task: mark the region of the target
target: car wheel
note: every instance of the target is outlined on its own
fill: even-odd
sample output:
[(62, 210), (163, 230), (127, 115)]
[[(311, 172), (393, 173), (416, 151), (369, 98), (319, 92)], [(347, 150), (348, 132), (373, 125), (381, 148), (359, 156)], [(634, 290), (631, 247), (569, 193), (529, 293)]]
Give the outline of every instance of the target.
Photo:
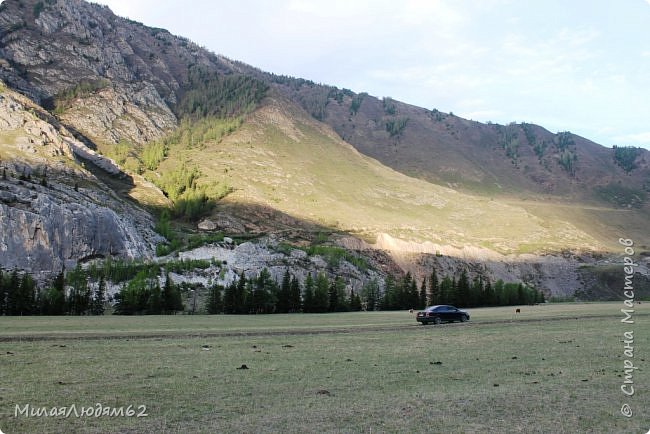
[(426, 321), (422, 321), (421, 324), (422, 325), (424, 326), (428, 324)]
[(465, 322), (469, 320), (468, 319), (466, 315), (462, 315), (461, 318), (461, 322)]
[(441, 324), (442, 321), (441, 321), (440, 317), (435, 317), (434, 320), (434, 324), (438, 325)]

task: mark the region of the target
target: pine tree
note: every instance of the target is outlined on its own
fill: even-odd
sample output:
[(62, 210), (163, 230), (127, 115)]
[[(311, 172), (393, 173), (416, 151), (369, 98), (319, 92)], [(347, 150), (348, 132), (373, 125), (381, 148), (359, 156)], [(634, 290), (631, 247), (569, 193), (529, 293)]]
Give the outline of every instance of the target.
[(273, 295), (277, 290), (277, 284), (271, 279), (271, 275), (267, 268), (263, 268), (258, 276), (252, 289), (252, 293), (251, 308), (254, 313), (271, 313), (275, 305), (275, 301)]
[(501, 305), (499, 306), (507, 305), (508, 300), (506, 295), (504, 292), (504, 284), (503, 280), (499, 279), (495, 284), (494, 288), (495, 298), (495, 305)]
[[(337, 311), (339, 307), (338, 291), (337, 289), (336, 280), (330, 283), (329, 291), (328, 295), (329, 299), (328, 306), (328, 311), (333, 312)], [(337, 278), (338, 280), (338, 275)]]
[(8, 279), (6, 283), (6, 291), (7, 295), (6, 302), (6, 306), (5, 310), (7, 315), (18, 315), (19, 302), (20, 280), (17, 269), (14, 268)]
[(309, 313), (314, 312), (314, 282), (311, 273), (308, 273), (305, 282), (305, 286), (303, 296), (303, 311)]
[(437, 274), (435, 268), (432, 271), (429, 281), (429, 296), (428, 305), (435, 305), (440, 304), (441, 300), (440, 293), (440, 289)]
[(442, 281), (440, 285), (440, 299), (439, 304), (450, 304), (453, 296), (454, 288), (454, 283), (449, 276), (445, 276)]
[(386, 279), (384, 291), (381, 304), (381, 308), (384, 310), (393, 310), (399, 308), (398, 301), (397, 287), (393, 276), (389, 274)]
[(457, 284), (456, 304), (460, 307), (464, 307), (468, 306), (469, 299), (470, 287), (467, 271), (463, 269)]
[(55, 278), (52, 283), (52, 286), (45, 293), (42, 299), (42, 310), (45, 315), (62, 315), (66, 313), (65, 286), (65, 274), (63, 269)]
[(292, 276), (290, 284), (289, 297), (289, 312), (299, 312), (301, 304), (301, 291), (300, 284), (296, 277)]
[(91, 304), (91, 313), (94, 315), (103, 315), (105, 310), (105, 305), (104, 307), (105, 299), (105, 281), (102, 275), (94, 292)]
[(483, 304), (483, 298), (484, 290), (482, 281), (481, 277), (477, 275), (474, 279), (471, 286), (470, 291), (468, 306), (479, 306)]
[(222, 293), (223, 287), (219, 285), (213, 285), (209, 290), (209, 294), (207, 304), (207, 310), (209, 314), (219, 314), (223, 312), (224, 306), (222, 300)]
[(340, 276), (336, 276), (334, 283), (335, 289), (337, 294), (336, 299), (337, 297), (337, 305), (335, 311), (341, 312), (350, 310), (349, 301), (348, 297), (346, 295), (346, 286), (343, 280)]
[(147, 304), (147, 315), (160, 315), (162, 312), (162, 292), (160, 288), (160, 284), (157, 282), (151, 289), (149, 296), (149, 301)]
[(380, 306), (379, 305), (379, 284), (375, 278), (364, 285), (362, 292), (363, 299), (365, 303), (366, 310), (371, 311), (377, 310)]
[(490, 280), (488, 279), (485, 284), (484, 294), (483, 298), (484, 302), (481, 304), (484, 305), (491, 306), (496, 304), (495, 295)]
[(412, 309), (416, 307), (419, 303), (418, 302), (419, 297), (416, 283), (412, 276), (408, 271), (401, 281), (398, 292), (398, 309)]
[(353, 288), (350, 293), (350, 298), (349, 302), (350, 310), (353, 311), (361, 311), (362, 309), (362, 304), (360, 296), (354, 292)]
[(276, 312), (281, 313), (285, 313), (289, 312), (289, 308), (290, 301), (289, 301), (291, 289), (291, 279), (288, 268), (284, 273), (278, 296)]
[(169, 273), (166, 273), (165, 279), (165, 283), (162, 292), (161, 301), (162, 309), (162, 313), (169, 314), (173, 314), (184, 309), (180, 292), (169, 276)]
[(15, 315), (32, 315), (35, 311), (35, 283), (28, 273), (24, 272), (21, 277), (18, 287), (18, 294), (16, 300), (16, 306)]
[(329, 299), (328, 295), (329, 283), (328, 279), (325, 274), (321, 272), (317, 276), (315, 286), (314, 294), (313, 311), (321, 313), (327, 311), (329, 307)]
[(147, 305), (147, 314), (154, 315), (158, 315), (162, 313), (162, 292), (159, 284), (156, 278), (156, 283), (152, 287), (149, 295), (149, 299)]
[(247, 295), (249, 294), (251, 285), (249, 283), (243, 271), (242, 270), (236, 287), (234, 305), (235, 309), (235, 313), (243, 314), (248, 312), (248, 305)]
[(224, 307), (224, 313), (229, 314), (233, 314), (237, 313), (236, 301), (236, 297), (238, 282), (234, 280), (225, 288), (223, 299)]
[(524, 288), (522, 283), (519, 283), (517, 287), (517, 303), (515, 304), (521, 305), (526, 304), (526, 298)]
[(2, 269), (0, 269), (0, 316), (6, 314), (6, 302), (7, 296), (6, 287), (4, 280), (4, 275)]
[(419, 304), (418, 308), (423, 309), (427, 307), (427, 282), (426, 275), (423, 279), (422, 284), (420, 290), (418, 304)]

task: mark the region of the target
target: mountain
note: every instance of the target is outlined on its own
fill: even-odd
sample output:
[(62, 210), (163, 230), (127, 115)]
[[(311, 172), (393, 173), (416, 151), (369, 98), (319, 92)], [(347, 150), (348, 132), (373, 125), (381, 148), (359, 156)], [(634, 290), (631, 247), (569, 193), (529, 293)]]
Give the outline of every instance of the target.
[[(59, 1), (5, 0), (0, 6), (0, 78), (4, 82), (3, 101), (22, 101), (21, 116), (27, 117), (31, 108), (62, 140), (76, 143), (63, 162), (45, 154), (39, 164), (28, 158), (29, 152), (15, 153), (16, 142), (5, 138), (0, 145), (2, 163), (17, 173), (21, 164), (33, 171), (62, 164), (74, 167), (94, 192), (112, 198), (99, 200), (107, 211), (122, 207), (121, 216), (137, 216), (123, 232), (138, 239), (136, 254), (124, 241), (107, 248), (91, 244), (77, 252), (49, 250), (56, 261), (32, 260), (28, 266), (0, 255), (0, 265), (55, 272), (62, 263), (108, 256), (151, 256), (160, 239), (152, 231), (154, 215), (170, 205), (178, 233), (194, 232), (196, 219), (208, 217), (203, 226), (239, 234), (269, 234), (295, 246), (308, 244), (325, 234), (326, 240), (351, 250), (388, 252), (397, 265), (422, 277), (431, 267), (449, 271), (465, 266), (486, 277), (525, 281), (557, 295), (587, 289), (593, 274), (582, 274), (621, 249), (616, 243), (620, 236), (633, 238), (642, 251), (650, 244), (647, 233), (650, 174), (648, 151), (640, 149), (609, 149), (567, 132), (554, 134), (534, 124), (486, 125), (437, 111), (291, 77), (278, 76), (214, 54), (181, 37), (114, 15), (108, 8), (78, 0)], [(81, 200), (69, 184), (57, 198), (63, 208)], [(60, 231), (71, 233), (66, 219), (53, 223), (44, 231), (51, 240)], [(3, 127), (3, 137), (23, 133), (24, 128), (14, 123)], [(33, 207), (29, 218), (45, 221), (45, 210)], [(2, 201), (3, 212), (18, 212), (14, 201)], [(14, 240), (14, 249), (27, 245), (30, 233)], [(1, 220), (2, 228), (14, 231), (17, 219)], [(8, 119), (12, 109), (7, 105), (0, 114)], [(88, 205), (93, 219), (101, 213)], [(54, 197), (54, 192), (42, 191), (43, 196)]]
[(64, 267), (71, 268), (79, 262), (108, 257), (117, 254), (130, 258), (151, 257), (152, 247), (162, 238), (154, 232), (151, 216), (137, 205), (119, 198), (107, 185), (76, 161), (76, 157), (83, 156), (84, 160), (101, 166), (103, 171), (114, 176), (120, 174), (119, 169), (78, 141), (48, 113), (28, 99), (2, 86), (0, 97), (0, 154), (2, 177), (0, 184), (0, 250), (3, 268), (19, 268), (34, 272), (60, 270)]

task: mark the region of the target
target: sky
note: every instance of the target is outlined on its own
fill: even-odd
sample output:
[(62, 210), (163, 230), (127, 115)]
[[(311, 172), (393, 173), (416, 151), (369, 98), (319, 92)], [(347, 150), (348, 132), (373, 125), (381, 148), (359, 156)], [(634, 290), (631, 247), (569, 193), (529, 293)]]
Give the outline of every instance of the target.
[(650, 0), (385, 0), (191, 0), (95, 0), (107, 5), (117, 14), (188, 38), (211, 51), (249, 64), (269, 72), (303, 78), (380, 97), (387, 96), (429, 109), (433, 108), (482, 122), (527, 122), (539, 124), (553, 132), (570, 131), (606, 146), (642, 146), (650, 149)]

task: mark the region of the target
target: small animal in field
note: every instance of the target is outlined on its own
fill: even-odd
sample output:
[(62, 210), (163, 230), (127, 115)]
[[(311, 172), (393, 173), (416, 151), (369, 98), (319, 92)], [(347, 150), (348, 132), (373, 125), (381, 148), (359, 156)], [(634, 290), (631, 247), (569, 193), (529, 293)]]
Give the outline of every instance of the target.
[(520, 308), (516, 308), (515, 313), (516, 314), (521, 313), (521, 309)]

